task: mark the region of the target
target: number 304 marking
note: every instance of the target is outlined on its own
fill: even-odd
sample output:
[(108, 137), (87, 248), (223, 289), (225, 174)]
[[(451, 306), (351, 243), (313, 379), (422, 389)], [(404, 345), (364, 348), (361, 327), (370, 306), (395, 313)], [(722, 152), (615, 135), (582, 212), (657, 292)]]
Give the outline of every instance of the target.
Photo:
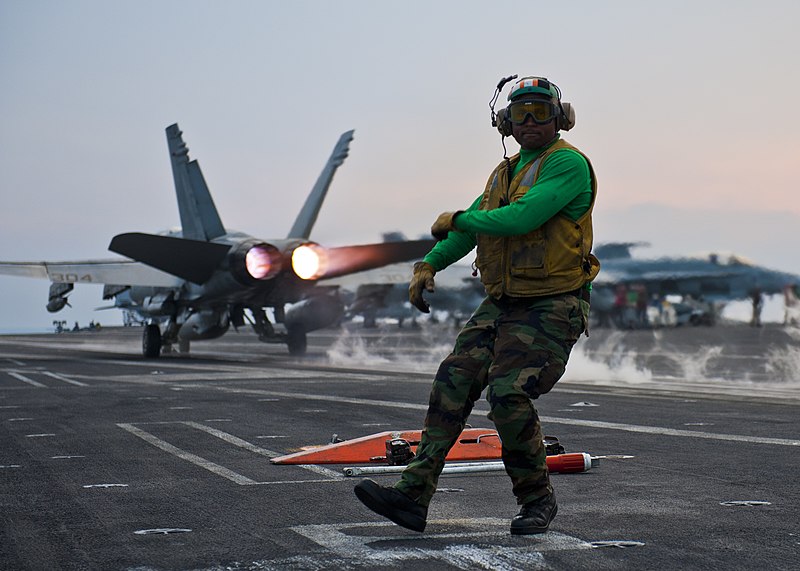
[(80, 275), (73, 273), (51, 273), (50, 276), (51, 281), (61, 283), (93, 282), (91, 275)]

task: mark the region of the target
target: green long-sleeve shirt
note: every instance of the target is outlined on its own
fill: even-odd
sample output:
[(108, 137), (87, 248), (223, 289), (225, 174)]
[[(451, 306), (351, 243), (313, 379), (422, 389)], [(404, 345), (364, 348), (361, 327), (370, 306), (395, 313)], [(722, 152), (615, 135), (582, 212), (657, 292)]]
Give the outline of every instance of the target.
[[(590, 208), (592, 198), (591, 177), (588, 163), (581, 154), (570, 149), (563, 149), (555, 152), (546, 159), (536, 182), (526, 194), (517, 201), (493, 210), (478, 210), (482, 194), (463, 212), (456, 217), (455, 224), (457, 231), (449, 233), (447, 238), (437, 243), (423, 259), (438, 272), (467, 255), (476, 245), (476, 234), (507, 236), (525, 234), (538, 228), (559, 212), (575, 221)], [(533, 150), (522, 149), (512, 177), (547, 149), (549, 147)]]

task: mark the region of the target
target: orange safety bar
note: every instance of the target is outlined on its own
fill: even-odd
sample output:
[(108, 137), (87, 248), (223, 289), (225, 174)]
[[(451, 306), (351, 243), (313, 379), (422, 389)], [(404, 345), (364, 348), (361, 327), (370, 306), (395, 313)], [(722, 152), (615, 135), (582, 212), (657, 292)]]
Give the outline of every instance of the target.
[[(338, 443), (321, 446), (313, 449), (273, 458), (269, 461), (276, 464), (349, 464), (386, 462), (386, 440), (399, 438), (407, 441), (414, 452), (420, 441), (421, 430), (412, 431), (387, 431)], [(495, 429), (468, 428), (464, 430), (446, 458), (449, 461), (486, 460), (501, 459), (501, 442)]]

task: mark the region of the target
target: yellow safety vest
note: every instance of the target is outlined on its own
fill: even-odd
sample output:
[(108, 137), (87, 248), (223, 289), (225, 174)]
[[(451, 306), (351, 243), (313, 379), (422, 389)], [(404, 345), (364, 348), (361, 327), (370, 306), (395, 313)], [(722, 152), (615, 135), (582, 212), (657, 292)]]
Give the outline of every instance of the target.
[[(526, 234), (506, 237), (477, 234), (477, 266), (487, 293), (493, 297), (530, 297), (551, 295), (576, 290), (596, 277), (600, 267), (599, 261), (591, 252), (593, 241), (592, 214), (597, 188), (596, 179), (590, 161), (581, 153), (587, 161), (590, 170), (592, 197), (589, 209), (577, 220), (572, 220), (559, 212), (538, 228)], [(508, 184), (508, 177), (519, 160), (519, 154), (500, 164), (490, 176), (478, 210), (492, 210), (520, 199), (535, 183), (548, 156), (561, 149), (579, 150), (565, 141), (559, 140), (523, 169)]]

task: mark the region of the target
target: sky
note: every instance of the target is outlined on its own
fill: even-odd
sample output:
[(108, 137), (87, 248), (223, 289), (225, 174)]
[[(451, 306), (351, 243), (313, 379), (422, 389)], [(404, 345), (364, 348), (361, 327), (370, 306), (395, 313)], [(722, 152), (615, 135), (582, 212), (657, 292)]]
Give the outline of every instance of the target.
[[(379, 241), (383, 231), (396, 230), (414, 238), (426, 233), (439, 212), (465, 208), (478, 196), (503, 153), (500, 136), (490, 125), (488, 103), (500, 78), (511, 74), (547, 76), (576, 108), (577, 126), (563, 137), (589, 155), (600, 182), (594, 218), (595, 242), (646, 241), (652, 245), (635, 252), (644, 257), (730, 250), (771, 268), (800, 273), (797, 232), (800, 227), (800, 75), (798, 71), (800, 4), (793, 0), (575, 1), (571, 2), (446, 0), (393, 2), (355, 1), (87, 1), (1, 0), (0, 17), (0, 261), (57, 261), (115, 257), (106, 249), (113, 235), (131, 231), (156, 232), (179, 225), (164, 128), (177, 121), (193, 158), (198, 159), (225, 226), (266, 239), (284, 237), (342, 131), (356, 129), (349, 158), (338, 171), (311, 238), (328, 246)], [(78, 286), (70, 298), (73, 307), (54, 315), (46, 312), (48, 281), (0, 276), (0, 331), (51, 328), (52, 321), (121, 323), (117, 311), (94, 312), (103, 303), (99, 286)]]

